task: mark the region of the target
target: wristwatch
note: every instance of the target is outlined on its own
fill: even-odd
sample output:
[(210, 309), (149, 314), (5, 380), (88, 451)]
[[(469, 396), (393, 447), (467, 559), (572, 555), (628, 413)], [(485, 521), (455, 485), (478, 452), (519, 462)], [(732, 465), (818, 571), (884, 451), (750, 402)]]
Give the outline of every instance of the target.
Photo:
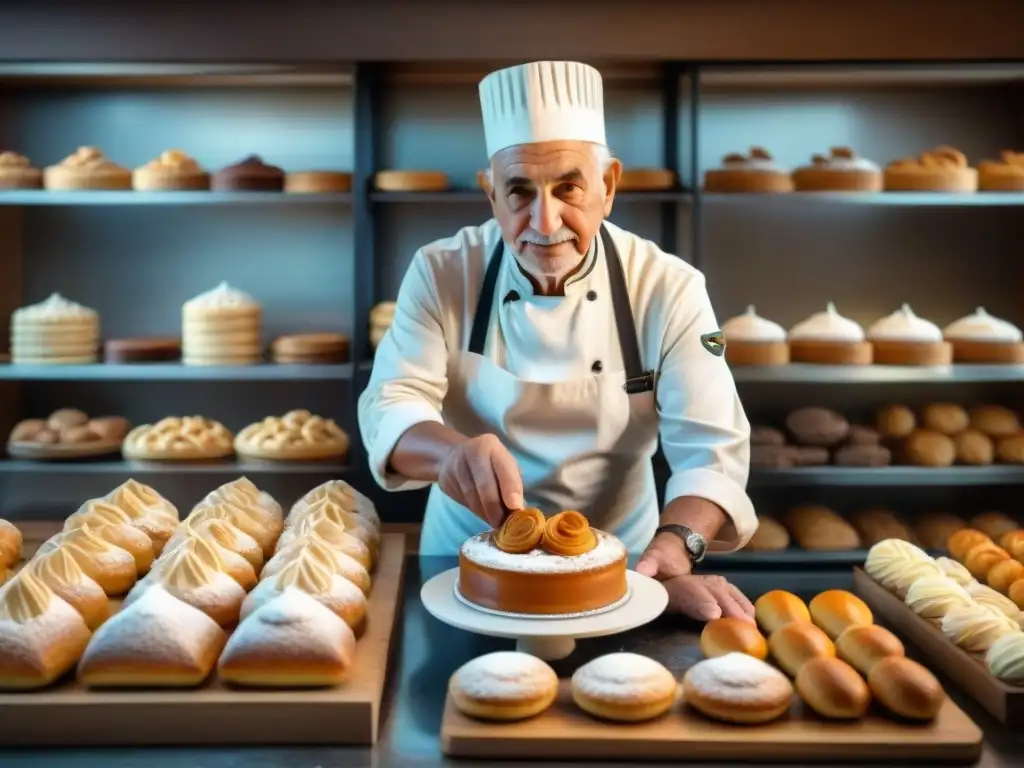
[(669, 524), (657, 528), (655, 532), (655, 536), (664, 533), (670, 533), (677, 536), (681, 539), (686, 550), (694, 564), (700, 563), (705, 557), (707, 546), (706, 540), (702, 535), (683, 525), (675, 524)]

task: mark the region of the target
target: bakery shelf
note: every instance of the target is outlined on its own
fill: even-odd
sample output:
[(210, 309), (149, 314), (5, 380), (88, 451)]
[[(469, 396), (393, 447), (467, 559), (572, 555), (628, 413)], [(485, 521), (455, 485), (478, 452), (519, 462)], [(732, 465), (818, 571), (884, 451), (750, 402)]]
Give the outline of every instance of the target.
[(856, 486), (871, 487), (894, 486), (941, 486), (945, 487), (1024, 484), (1024, 466), (1014, 465), (995, 465), (997, 466), (940, 468), (905, 466), (874, 468), (855, 468), (830, 466), (767, 470), (751, 470), (750, 485), (759, 487), (772, 486)]
[(89, 365), (30, 365), (0, 364), (0, 380), (45, 381), (292, 381), (329, 381), (351, 379), (354, 367), (350, 364), (302, 365), (269, 364), (242, 366), (188, 366), (177, 363), (121, 364), (99, 364)]
[(336, 477), (351, 474), (349, 466), (333, 462), (266, 462), (239, 460), (207, 462), (151, 462), (118, 460), (53, 462), (16, 460), (0, 460), (0, 474), (129, 474), (133, 476), (198, 474), (235, 476), (240, 475), (318, 475)]
[(886, 206), (930, 207), (935, 206), (976, 206), (987, 207), (1024, 205), (1024, 193), (987, 193), (983, 192), (958, 194), (944, 193), (904, 193), (900, 192), (866, 193), (820, 192), (812, 193), (767, 194), (747, 193), (726, 194), (718, 193), (703, 193), (702, 200), (718, 203), (730, 202), (745, 203), (755, 200), (760, 202), (799, 205), (811, 203)]
[(351, 203), (352, 197), (350, 193), (309, 194), (290, 194), (274, 192), (221, 192), (205, 191), (169, 192), (104, 191), (94, 190), (71, 191), (21, 190), (0, 191), (0, 205), (17, 206), (73, 206), (106, 205), (273, 205), (285, 204), (296, 205)]
[(867, 366), (838, 366), (795, 364), (768, 367), (740, 366), (733, 368), (734, 379), (741, 383), (937, 383), (972, 383), (1024, 381), (1024, 365), (961, 365), (926, 367), (873, 365)]
[[(487, 203), (487, 198), (481, 189), (454, 189), (449, 191), (427, 192), (388, 192), (376, 191), (371, 193), (371, 200), (378, 203)], [(620, 192), (616, 194), (616, 202), (678, 202), (689, 200), (693, 194), (686, 190), (666, 190), (664, 191), (650, 191)]]
[[(781, 551), (767, 552), (753, 552), (743, 551), (719, 555), (709, 554), (706, 561), (717, 568), (741, 569), (830, 568), (846, 568), (863, 565), (867, 555), (867, 549), (828, 551), (812, 551), (794, 547)], [(929, 551), (934, 557), (942, 553), (936, 551)]]

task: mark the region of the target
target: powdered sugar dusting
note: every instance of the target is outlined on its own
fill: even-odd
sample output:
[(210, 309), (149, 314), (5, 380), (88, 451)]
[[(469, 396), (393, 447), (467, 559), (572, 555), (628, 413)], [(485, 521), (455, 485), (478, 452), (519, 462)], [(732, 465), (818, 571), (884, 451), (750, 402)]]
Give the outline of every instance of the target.
[(581, 555), (571, 556), (554, 555), (539, 549), (522, 554), (507, 553), (499, 549), (492, 543), (490, 532), (479, 534), (467, 540), (461, 547), (462, 555), (478, 565), (494, 569), (528, 573), (566, 573), (587, 571), (610, 565), (626, 558), (627, 554), (625, 547), (618, 539), (604, 532), (594, 529), (598, 544), (594, 549)]
[[(46, 610), (37, 616), (23, 622), (0, 616), (0, 667), (16, 678), (22, 670), (37, 670), (50, 679), (56, 678), (72, 665), (79, 654), (89, 640), (90, 633), (81, 615), (67, 603), (55, 595), (51, 595)], [(8, 589), (13, 581), (3, 588)]]
[(684, 680), (706, 695), (722, 701), (754, 704), (766, 700), (773, 700), (792, 691), (792, 685), (786, 676), (766, 663), (746, 654), (735, 652), (697, 662), (686, 674)]
[(605, 700), (630, 701), (650, 697), (662, 697), (670, 695), (676, 690), (677, 684), (671, 672), (657, 661), (635, 653), (620, 652), (605, 655), (591, 661), (578, 669), (573, 676), (572, 681), (574, 688), (584, 695)]
[(349, 616), (354, 624), (365, 616), (367, 605), (366, 597), (358, 587), (342, 576), (335, 574), (328, 574), (328, 582), (323, 589), (313, 589), (316, 585), (310, 585), (298, 580), (281, 587), (280, 579), (264, 579), (249, 594), (242, 605), (241, 616), (243, 620), (266, 604), (282, 595), (290, 589), (297, 589), (311, 596), (344, 620)]
[(458, 669), (454, 674), (451, 685), (470, 697), (480, 699), (505, 700), (516, 700), (526, 697), (538, 696), (557, 685), (557, 676), (550, 666), (538, 658), (525, 653), (513, 651), (502, 651), (484, 655), (471, 660)]

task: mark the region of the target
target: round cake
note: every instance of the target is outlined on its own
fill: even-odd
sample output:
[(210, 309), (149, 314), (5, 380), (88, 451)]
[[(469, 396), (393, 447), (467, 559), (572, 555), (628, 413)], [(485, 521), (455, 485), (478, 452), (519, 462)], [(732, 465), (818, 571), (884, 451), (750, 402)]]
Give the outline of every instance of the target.
[(572, 614), (601, 609), (622, 599), (627, 593), (626, 567), (627, 552), (623, 544), (614, 536), (590, 527), (585, 517), (577, 511), (565, 511), (546, 520), (537, 508), (513, 511), (499, 530), (482, 533), (467, 540), (460, 549), (458, 589), (464, 600), (483, 608), (510, 613), (541, 615)]

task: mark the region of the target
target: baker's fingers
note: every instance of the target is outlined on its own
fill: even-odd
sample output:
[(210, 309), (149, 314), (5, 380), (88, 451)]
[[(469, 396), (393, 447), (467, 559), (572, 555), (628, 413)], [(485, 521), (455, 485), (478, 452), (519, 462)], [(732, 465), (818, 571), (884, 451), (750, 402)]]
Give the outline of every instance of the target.
[(489, 456), (474, 457), (469, 466), (472, 476), (472, 480), (480, 501), (482, 517), (493, 527), (500, 527), (505, 515), (505, 508), (502, 502), (497, 479)]
[(715, 580), (705, 584), (708, 590), (717, 602), (723, 617), (731, 617), (749, 621), (753, 621), (752, 617), (748, 615), (740, 604), (735, 598), (730, 589), (730, 586), (724, 579), (720, 581)]
[(755, 608), (752, 602), (734, 585), (730, 583), (728, 586), (729, 591), (733, 598), (740, 606), (746, 615), (752, 619), (755, 617)]
[(674, 580), (670, 592), (676, 607), (683, 614), (697, 620), (708, 621), (722, 617), (722, 611), (717, 599), (702, 582), (698, 577), (686, 576)]
[[(654, 539), (648, 547), (641, 558), (642, 563), (655, 563), (657, 567), (656, 574), (646, 573), (638, 567), (638, 572), (662, 579), (667, 579), (689, 574), (691, 570), (691, 563), (688, 555), (674, 536), (672, 539), (662, 536)], [(649, 570), (650, 566), (645, 564), (645, 570)]]
[(491, 454), (491, 464), (498, 483), (501, 500), (504, 502), (504, 506), (511, 510), (523, 509), (525, 505), (521, 474), (514, 458), (506, 449), (502, 448)]

